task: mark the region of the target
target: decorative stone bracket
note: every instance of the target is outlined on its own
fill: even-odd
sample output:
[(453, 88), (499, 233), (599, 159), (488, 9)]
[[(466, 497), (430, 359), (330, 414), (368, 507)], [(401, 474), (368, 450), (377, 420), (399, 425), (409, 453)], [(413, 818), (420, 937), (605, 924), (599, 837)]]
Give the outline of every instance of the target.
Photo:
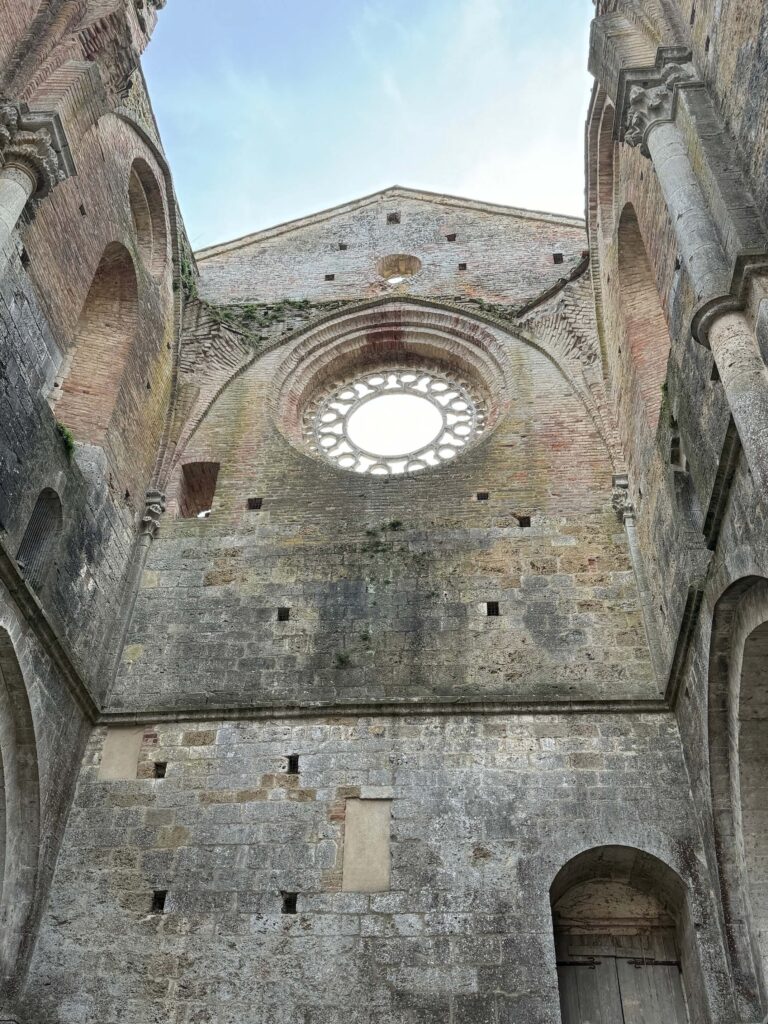
[(165, 500), (165, 496), (162, 492), (155, 490), (146, 491), (145, 502), (145, 512), (142, 519), (141, 532), (153, 539), (156, 535), (159, 529), (161, 519), (166, 507)]
[(644, 157), (650, 157), (647, 141), (650, 131), (659, 124), (674, 121), (675, 94), (676, 88), (681, 85), (700, 85), (696, 71), (691, 61), (680, 63), (673, 60), (659, 68), (653, 78), (647, 78), (640, 84), (633, 84), (628, 79), (624, 93), (624, 101), (619, 123), (624, 142), (633, 147), (639, 147)]
[(54, 112), (32, 112), (24, 105), (0, 99), (0, 168), (7, 166), (20, 166), (32, 177), (34, 184), (29, 198), (35, 203), (48, 195), (55, 185), (76, 173), (63, 128), (58, 114)]
[(623, 524), (628, 519), (633, 519), (635, 515), (635, 508), (629, 496), (629, 482), (627, 474), (619, 474), (613, 476), (612, 506), (617, 516), (618, 521)]

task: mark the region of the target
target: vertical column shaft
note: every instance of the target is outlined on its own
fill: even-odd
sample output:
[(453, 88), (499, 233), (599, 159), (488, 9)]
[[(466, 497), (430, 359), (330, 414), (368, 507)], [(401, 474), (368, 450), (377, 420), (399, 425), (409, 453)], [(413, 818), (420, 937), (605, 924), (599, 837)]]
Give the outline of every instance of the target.
[[(652, 126), (645, 139), (675, 231), (680, 252), (687, 267), (699, 302), (727, 293), (730, 286), (730, 269), (707, 202), (689, 157), (685, 139), (676, 123), (663, 120)], [(756, 483), (763, 494), (768, 494), (768, 372), (761, 355), (755, 333), (743, 313), (728, 310), (715, 317), (711, 322), (708, 338), (749, 466)]]
[(8, 247), (12, 234), (27, 203), (37, 187), (37, 181), (32, 170), (15, 163), (5, 165), (0, 173), (0, 261), (5, 262)]

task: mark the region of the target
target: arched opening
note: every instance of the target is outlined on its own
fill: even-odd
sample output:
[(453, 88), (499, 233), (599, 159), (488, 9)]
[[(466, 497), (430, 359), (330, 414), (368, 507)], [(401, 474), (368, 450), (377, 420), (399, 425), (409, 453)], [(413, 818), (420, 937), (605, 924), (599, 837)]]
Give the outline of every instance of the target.
[(768, 774), (768, 620), (749, 633), (744, 645), (741, 675), (738, 730), (739, 754), (739, 789), (744, 855), (749, 890), (752, 936), (764, 979), (768, 978), (768, 790), (765, 785)]
[(653, 856), (628, 847), (615, 846), (592, 849), (577, 856), (559, 872), (550, 890), (555, 937), (562, 1024), (685, 1024), (689, 1021), (683, 979), (688, 976), (692, 930), (686, 919), (686, 897), (683, 883), (672, 870)]
[(613, 210), (614, 198), (614, 152), (615, 144), (613, 136), (615, 115), (615, 109), (610, 101), (606, 99), (599, 126), (597, 154), (597, 173), (598, 217), (602, 233), (606, 236), (610, 236), (613, 230), (614, 222)]
[(768, 580), (758, 577), (747, 577), (733, 584), (719, 599), (713, 620), (709, 669), (709, 761), (717, 861), (732, 970), (744, 1014), (756, 1017), (768, 1011), (768, 800), (765, 783), (768, 766)]
[(2, 802), (4, 806), (2, 890), (0, 896), (0, 958), (4, 991), (13, 988), (16, 958), (25, 935), (25, 926), (32, 911), (38, 870), (40, 805), (37, 754), (32, 716), (26, 689), (19, 664), (8, 633), (0, 627), (0, 760), (2, 764)]
[(212, 508), (220, 465), (218, 462), (190, 462), (182, 466), (177, 496), (178, 514), (180, 518), (207, 518)]
[(138, 294), (136, 274), (130, 254), (120, 243), (112, 243), (106, 249), (99, 264), (77, 324), (72, 350), (63, 363), (61, 376), (54, 385), (52, 397), (57, 419), (71, 431), (77, 441), (98, 444), (103, 441), (118, 397), (122, 378), (136, 331), (138, 315)]
[(620, 218), (618, 237), (619, 298), (626, 345), (632, 367), (635, 388), (640, 400), (643, 419), (653, 431), (657, 427), (662, 399), (662, 386), (666, 378), (670, 347), (670, 335), (653, 274), (634, 208), (627, 203)]
[(145, 266), (152, 274), (158, 275), (165, 266), (167, 255), (167, 234), (165, 209), (162, 192), (148, 164), (140, 158), (136, 158), (132, 166), (129, 178), (129, 202), (138, 249)]
[(54, 549), (62, 527), (62, 509), (58, 494), (52, 488), (45, 488), (38, 497), (17, 552), (16, 558), (26, 580), (33, 588), (38, 589), (42, 586), (50, 568), (50, 557)]

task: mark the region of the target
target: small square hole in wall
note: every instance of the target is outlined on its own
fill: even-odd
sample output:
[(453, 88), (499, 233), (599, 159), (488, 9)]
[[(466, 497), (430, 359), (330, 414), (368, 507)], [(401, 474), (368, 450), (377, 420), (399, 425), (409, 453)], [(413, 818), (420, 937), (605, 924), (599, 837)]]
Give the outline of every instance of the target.
[(286, 770), (287, 774), (295, 775), (299, 774), (299, 754), (291, 754), (287, 756), (287, 765)]
[(458, 270), (461, 271), (466, 271), (467, 269), (467, 263), (465, 262), (460, 262), (458, 265)]
[(445, 236), (447, 241), (450, 242), (455, 242), (457, 239), (457, 234), (455, 233), (450, 233)]
[(399, 212), (391, 212), (387, 214), (387, 224), (400, 224), (401, 220), (401, 216)]
[(298, 894), (294, 892), (281, 891), (282, 903), (281, 913), (286, 914), (290, 914), (292, 915), (297, 913), (297, 900)]
[(325, 280), (328, 281), (334, 281), (335, 279), (335, 274), (331, 273), (332, 274), (326, 274), (325, 276)]
[(247, 499), (247, 509), (252, 511), (261, 509), (263, 504), (263, 497), (251, 497)]
[(492, 617), (498, 617), (500, 614), (499, 607), (499, 603), (496, 601), (490, 601), (486, 603), (486, 612), (487, 616)]
[(277, 620), (283, 622), (290, 620), (290, 607), (278, 607), (277, 612)]
[(167, 762), (154, 762), (153, 777), (157, 779), (163, 779), (166, 777), (167, 769)]
[(479, 503), (480, 502), (489, 501), (489, 492), (481, 491), (476, 493), (476, 498)]
[(339, 242), (338, 245), (338, 249), (341, 251), (346, 251), (348, 248), (348, 244), (344, 242)]
[(155, 890), (152, 895), (151, 910), (151, 914), (162, 914), (165, 912), (165, 908), (167, 895), (167, 890)]
[(516, 517), (520, 528), (530, 528), (531, 524), (531, 517), (527, 515), (520, 515)]
[(556, 252), (553, 255), (553, 263), (557, 265), (564, 263), (564, 257), (562, 253)]

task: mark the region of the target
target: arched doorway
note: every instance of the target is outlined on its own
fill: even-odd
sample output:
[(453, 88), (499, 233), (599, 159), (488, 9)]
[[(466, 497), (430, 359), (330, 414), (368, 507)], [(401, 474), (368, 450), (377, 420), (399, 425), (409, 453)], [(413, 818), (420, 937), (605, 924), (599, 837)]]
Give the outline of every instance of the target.
[(735, 582), (723, 594), (715, 607), (710, 648), (709, 675), (709, 763), (717, 863), (732, 970), (743, 1013), (762, 1017), (768, 1009), (768, 803), (765, 780), (768, 769), (768, 580), (752, 575)]
[(684, 927), (685, 890), (679, 877), (662, 862), (649, 855), (628, 847), (603, 847), (581, 853), (561, 870), (551, 888), (551, 896), (562, 1019), (563, 1024), (687, 1024), (690, 1020), (685, 999), (682, 931)]

